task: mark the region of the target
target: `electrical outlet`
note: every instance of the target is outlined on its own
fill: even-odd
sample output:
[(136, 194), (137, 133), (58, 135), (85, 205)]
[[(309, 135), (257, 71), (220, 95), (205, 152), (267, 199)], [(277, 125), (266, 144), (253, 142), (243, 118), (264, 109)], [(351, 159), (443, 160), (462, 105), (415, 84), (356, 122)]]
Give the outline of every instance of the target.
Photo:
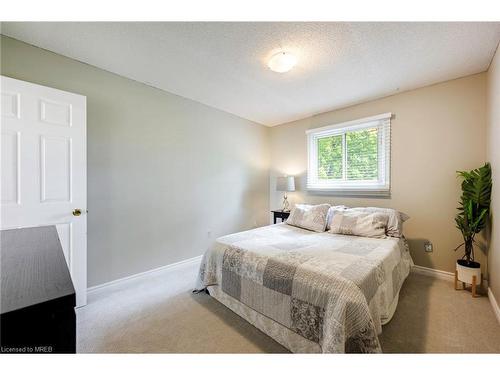
[(427, 242), (424, 244), (424, 248), (425, 252), (433, 252), (433, 246), (431, 242)]

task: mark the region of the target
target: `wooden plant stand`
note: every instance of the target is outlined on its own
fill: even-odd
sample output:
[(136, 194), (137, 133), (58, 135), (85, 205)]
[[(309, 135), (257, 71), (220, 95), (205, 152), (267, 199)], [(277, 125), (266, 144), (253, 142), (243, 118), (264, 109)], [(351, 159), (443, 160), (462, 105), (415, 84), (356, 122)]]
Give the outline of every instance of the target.
[[(472, 279), (471, 290), (473, 298), (478, 297), (477, 290), (477, 282), (475, 274), (474, 276), (473, 274)], [(455, 290), (459, 290), (458, 285), (459, 280), (458, 279), (458, 272), (459, 271), (455, 270), (455, 278), (454, 282)], [(464, 282), (462, 282), (462, 289), (465, 290), (466, 288), (466, 283)], [(479, 285), (483, 284), (482, 283), (482, 273), (481, 275), (481, 279)]]

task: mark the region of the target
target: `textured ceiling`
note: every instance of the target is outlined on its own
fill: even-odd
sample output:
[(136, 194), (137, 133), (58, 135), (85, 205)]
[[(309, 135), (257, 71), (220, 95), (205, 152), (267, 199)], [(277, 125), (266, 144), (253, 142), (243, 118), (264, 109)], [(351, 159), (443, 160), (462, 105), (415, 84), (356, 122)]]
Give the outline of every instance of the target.
[[(487, 70), (500, 38), (500, 23), (111, 23), (21, 23), (2, 23), (3, 34), (118, 74), (263, 124), (271, 126), (403, 91)], [(290, 73), (281, 74), (270, 71), (266, 64), (269, 57), (282, 49), (296, 54), (299, 62)]]

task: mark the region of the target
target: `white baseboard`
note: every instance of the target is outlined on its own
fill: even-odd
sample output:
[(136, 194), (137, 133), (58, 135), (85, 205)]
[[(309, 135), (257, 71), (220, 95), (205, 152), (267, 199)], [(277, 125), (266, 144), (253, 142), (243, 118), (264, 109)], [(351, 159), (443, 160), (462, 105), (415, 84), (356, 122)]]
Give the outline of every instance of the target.
[(493, 309), (493, 311), (500, 325), (500, 308), (496, 299), (491, 289), (492, 288), (488, 288), (488, 297)]
[(195, 257), (171, 264), (170, 264), (142, 272), (101, 284), (86, 289), (88, 294), (89, 294), (104, 290), (107, 288), (115, 286), (121, 283), (136, 279), (146, 278), (151, 276), (156, 273), (168, 271), (173, 271), (181, 267), (185, 266), (194, 265), (201, 262), (202, 255)]
[(433, 269), (426, 267), (415, 265), (414, 265), (412, 269), (412, 272), (423, 275), (437, 278), (449, 281), (454, 281), (455, 275), (454, 273), (441, 270)]

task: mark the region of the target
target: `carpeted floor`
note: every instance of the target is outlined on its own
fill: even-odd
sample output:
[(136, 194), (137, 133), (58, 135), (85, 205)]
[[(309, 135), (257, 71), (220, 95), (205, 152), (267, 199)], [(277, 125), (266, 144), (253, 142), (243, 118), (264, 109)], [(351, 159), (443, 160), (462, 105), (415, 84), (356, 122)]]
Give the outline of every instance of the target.
[[(78, 338), (78, 352), (117, 353), (133, 352), (166, 353), (280, 353), (288, 351), (283, 347), (206, 294), (195, 295), (190, 292), (197, 270), (196, 265), (178, 267), (174, 272), (159, 272), (148, 280), (134, 281), (91, 293), (88, 306), (77, 310)], [(380, 340), (385, 353), (500, 353), (500, 326), (495, 317), (487, 297), (472, 299), (469, 292), (453, 290), (452, 283), (412, 273), (403, 286), (397, 310), (391, 322), (384, 327)]]

